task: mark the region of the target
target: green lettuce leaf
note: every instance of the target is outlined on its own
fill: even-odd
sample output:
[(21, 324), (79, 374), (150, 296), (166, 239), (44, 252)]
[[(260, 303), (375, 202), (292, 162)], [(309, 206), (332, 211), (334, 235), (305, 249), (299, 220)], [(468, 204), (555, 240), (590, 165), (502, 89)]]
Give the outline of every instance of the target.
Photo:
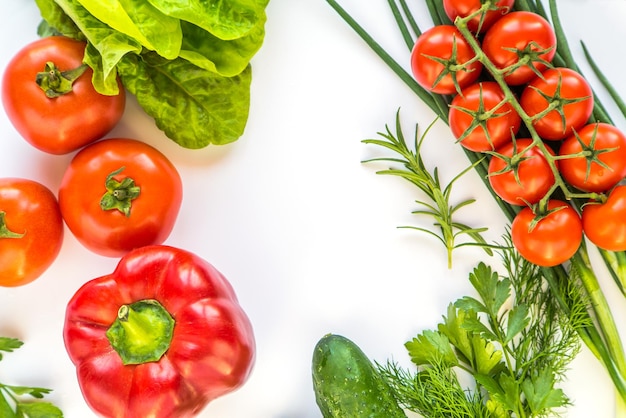
[(178, 56), (182, 42), (182, 33), (179, 20), (164, 14), (144, 0), (77, 0), (84, 9), (88, 11), (97, 19), (111, 28), (135, 40), (148, 49), (155, 51), (164, 58), (173, 59)]
[(252, 31), (242, 37), (234, 40), (226, 41), (214, 36), (197, 26), (186, 22), (181, 22), (184, 36), (180, 57), (185, 59), (200, 67), (210, 71), (216, 72), (223, 76), (230, 77), (238, 74), (246, 68), (251, 59), (258, 51), (263, 42), (265, 34), (264, 24), (266, 20), (262, 20)]
[(270, 0), (36, 0), (49, 31), (55, 30), (67, 36), (87, 41), (84, 60), (93, 70), (93, 84), (99, 93), (109, 95), (119, 94), (118, 74), (126, 90), (136, 96), (139, 104), (169, 138), (186, 148), (201, 148), (211, 144), (225, 144), (237, 140), (243, 133), (247, 121), (250, 102), (251, 66), (250, 61), (264, 42), (266, 17), (265, 8)]
[(123, 84), (137, 99), (139, 104), (155, 121), (158, 128), (164, 131), (167, 136), (185, 148), (196, 149), (212, 144), (226, 144), (237, 140), (243, 133), (248, 116), (250, 99), (251, 67), (249, 66), (237, 76), (224, 77), (196, 66), (184, 59), (166, 60), (154, 54), (145, 54), (141, 56), (129, 54), (120, 61), (118, 68)]
[[(111, 28), (91, 15), (88, 10), (81, 6), (77, 0), (55, 0), (65, 13), (73, 20), (92, 46), (87, 48), (85, 61), (93, 70), (93, 84), (97, 91), (102, 94), (113, 95), (118, 94), (117, 73), (117, 65), (123, 56), (130, 52), (138, 54), (142, 51), (142, 46), (134, 39)], [(48, 22), (54, 27), (54, 22)]]
[(265, 8), (270, 0), (148, 0), (151, 4), (165, 14), (193, 24), (212, 34), (216, 37), (223, 40), (232, 40), (245, 36), (262, 22), (266, 20)]
[(45, 22), (55, 31), (63, 35), (80, 40), (86, 40), (86, 38), (74, 22), (54, 0), (35, 0), (41, 15)]

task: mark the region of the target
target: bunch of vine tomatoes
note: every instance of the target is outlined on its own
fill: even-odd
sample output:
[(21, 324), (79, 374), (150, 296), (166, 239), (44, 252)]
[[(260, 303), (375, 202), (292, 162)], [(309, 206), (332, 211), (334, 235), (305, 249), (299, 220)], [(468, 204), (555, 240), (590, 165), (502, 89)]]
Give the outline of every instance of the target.
[(448, 122), (453, 135), (463, 147), (488, 158), (488, 181), (497, 197), (518, 209), (511, 225), (512, 242), (521, 255), (538, 266), (551, 266), (563, 263), (575, 255), (585, 235), (597, 247), (610, 251), (626, 251), (626, 185), (621, 184), (626, 175), (626, 136), (612, 124), (594, 118), (594, 94), (588, 81), (577, 71), (553, 64), (557, 46), (557, 38), (553, 27), (545, 18), (535, 13), (513, 10), (514, 1), (444, 0), (443, 5), (450, 20), (456, 23), (438, 25), (424, 32), (418, 38), (411, 53), (411, 68), (416, 81), (426, 90), (445, 97), (449, 105)]

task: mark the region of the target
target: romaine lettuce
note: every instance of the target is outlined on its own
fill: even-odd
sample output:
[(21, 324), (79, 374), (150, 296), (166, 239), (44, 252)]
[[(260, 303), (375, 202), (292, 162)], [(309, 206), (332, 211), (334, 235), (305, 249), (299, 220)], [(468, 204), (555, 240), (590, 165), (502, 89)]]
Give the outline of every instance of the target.
[(119, 74), (125, 88), (134, 95), (147, 114), (154, 118), (157, 125), (170, 138), (185, 148), (201, 148), (211, 144), (225, 144), (235, 141), (243, 134), (249, 113), (251, 76), (251, 60), (264, 42), (266, 17), (265, 9), (269, 0), (36, 0), (44, 21), (61, 34), (88, 41), (84, 61), (94, 70), (93, 84), (101, 94), (118, 94), (117, 78)]

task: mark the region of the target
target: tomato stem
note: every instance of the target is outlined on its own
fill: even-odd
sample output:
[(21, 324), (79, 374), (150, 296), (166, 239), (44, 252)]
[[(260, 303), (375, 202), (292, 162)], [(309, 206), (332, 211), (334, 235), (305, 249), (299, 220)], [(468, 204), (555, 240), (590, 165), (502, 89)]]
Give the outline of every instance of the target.
[(121, 173), (126, 167), (122, 167), (108, 175), (105, 182), (106, 192), (102, 197), (100, 203), (101, 209), (105, 211), (110, 210), (118, 210), (123, 213), (126, 217), (130, 217), (130, 212), (133, 200), (140, 196), (141, 191), (140, 187), (136, 185), (134, 179), (126, 177), (119, 181), (115, 179), (115, 176)]
[(88, 67), (85, 63), (76, 68), (66, 71), (62, 71), (52, 62), (47, 62), (43, 71), (38, 73), (36, 77), (36, 82), (48, 98), (55, 98), (71, 92), (73, 87), (73, 83), (85, 72)]
[(21, 238), (26, 234), (24, 233), (18, 233), (11, 231), (8, 227), (6, 223), (6, 212), (4, 211), (0, 211), (0, 238), (9, 238), (14, 239)]

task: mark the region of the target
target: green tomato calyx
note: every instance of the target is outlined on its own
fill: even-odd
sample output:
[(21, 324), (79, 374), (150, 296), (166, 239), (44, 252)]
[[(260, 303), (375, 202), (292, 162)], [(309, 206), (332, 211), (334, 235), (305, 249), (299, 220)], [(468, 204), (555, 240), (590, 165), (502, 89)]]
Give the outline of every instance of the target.
[(141, 190), (139, 186), (136, 185), (134, 179), (125, 176), (121, 181), (116, 180), (115, 176), (121, 173), (125, 167), (121, 167), (108, 175), (105, 182), (106, 192), (102, 197), (100, 203), (101, 210), (114, 210), (116, 209), (123, 213), (126, 217), (129, 217), (132, 204), (132, 200), (136, 199), (140, 194)]
[(87, 70), (87, 65), (84, 64), (74, 69), (66, 71), (62, 71), (52, 62), (47, 62), (43, 71), (38, 73), (35, 81), (48, 98), (56, 98), (72, 91), (73, 83)]
[(18, 233), (11, 231), (8, 227), (6, 223), (6, 212), (2, 211), (0, 211), (0, 238), (21, 238), (26, 234), (24, 233)]

